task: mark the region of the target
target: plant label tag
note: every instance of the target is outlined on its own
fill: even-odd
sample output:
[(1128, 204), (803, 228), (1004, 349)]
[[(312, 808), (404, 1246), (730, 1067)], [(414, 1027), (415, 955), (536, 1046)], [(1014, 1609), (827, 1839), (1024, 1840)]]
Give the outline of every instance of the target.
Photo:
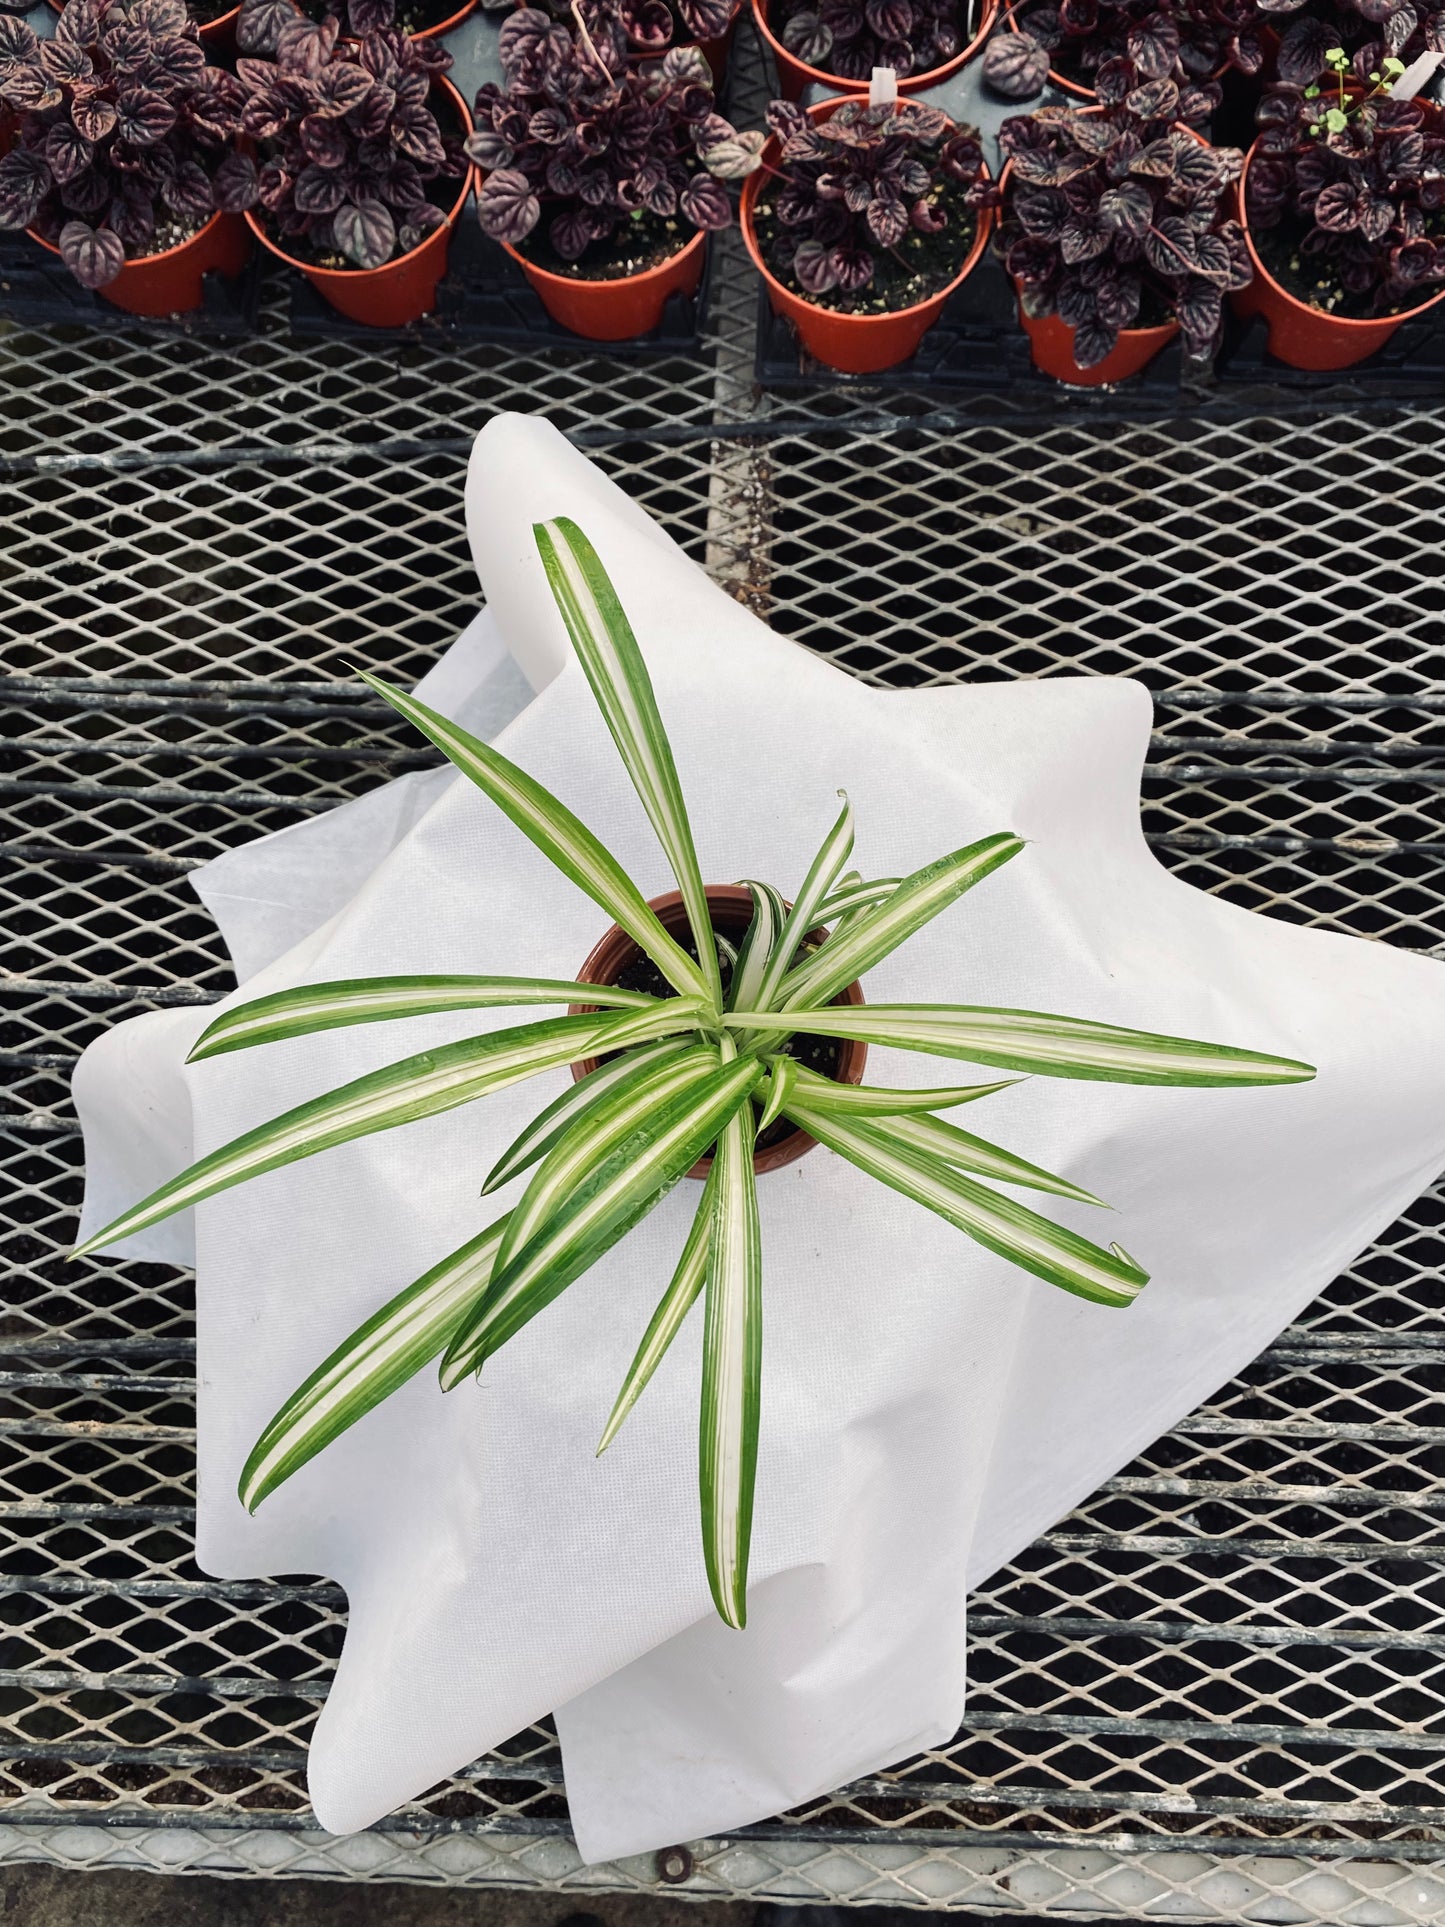
[[(1389, 90), (1392, 100), (1404, 102), (1413, 99), (1430, 80), (1445, 56), (1445, 52), (1435, 51), (1424, 51), (1412, 62)], [(875, 82), (878, 70), (875, 69)]]
[(869, 105), (875, 107), (889, 106), (896, 103), (898, 96), (897, 72), (889, 67), (873, 67), (871, 76), (869, 96)]

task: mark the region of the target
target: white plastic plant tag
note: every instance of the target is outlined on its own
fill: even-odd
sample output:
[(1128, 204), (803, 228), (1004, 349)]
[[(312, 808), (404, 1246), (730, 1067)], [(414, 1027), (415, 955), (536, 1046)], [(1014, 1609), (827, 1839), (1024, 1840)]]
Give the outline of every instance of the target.
[(1401, 102), (1412, 100), (1431, 79), (1445, 56), (1445, 51), (1427, 51), (1419, 55), (1408, 67), (1389, 90), (1392, 99)]
[(876, 107), (894, 105), (898, 98), (897, 72), (889, 67), (874, 67), (871, 75), (869, 99), (870, 106)]

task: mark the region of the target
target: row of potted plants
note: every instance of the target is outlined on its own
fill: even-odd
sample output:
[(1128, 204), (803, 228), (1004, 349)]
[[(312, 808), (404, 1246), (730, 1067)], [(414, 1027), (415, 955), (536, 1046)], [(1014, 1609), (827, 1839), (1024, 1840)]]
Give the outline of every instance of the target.
[[(1197, 355), (1218, 341), (1226, 296), (1244, 313), (1265, 312), (1275, 353), (1301, 367), (1344, 367), (1376, 349), (1407, 315), (1445, 296), (1445, 117), (1435, 105), (1393, 95), (1404, 64), (1375, 41), (1354, 54), (1328, 46), (1311, 81), (1277, 82), (1264, 93), (1251, 155), (1205, 142), (1210, 91), (1176, 79), (1155, 28), (1094, 69), (1094, 98), (1005, 120), (1000, 178), (991, 179), (977, 137), (920, 101), (772, 103), (768, 131), (739, 131), (717, 111), (712, 63), (697, 45), (638, 60), (645, 14), (576, 10), (571, 27), (538, 6), (512, 10), (499, 33), (504, 82), (482, 87), (471, 111), (446, 76), (451, 58), (437, 40), (384, 26), (348, 40), (335, 12), (313, 19), (286, 0), (246, 0), (242, 38), (267, 52), (241, 55), (233, 72), (210, 64), (184, 0), (69, 0), (49, 42), (12, 17), (0, 19), (0, 101), (9, 148), (0, 162), (0, 226), (26, 228), (83, 282), (136, 313), (159, 314), (200, 305), (205, 271), (237, 272), (257, 238), (354, 319), (395, 326), (429, 311), (476, 168), (480, 224), (520, 265), (560, 323), (592, 339), (619, 340), (655, 327), (669, 294), (697, 287), (708, 235), (734, 219), (727, 183), (740, 180), (743, 235), (773, 299), (817, 358), (849, 372), (875, 372), (908, 357), (994, 237), (1039, 366), (1061, 379), (1099, 384), (1131, 374), (1175, 334)], [(670, 17), (657, 39), (698, 25)], [(1012, 58), (1026, 35), (997, 36)]]

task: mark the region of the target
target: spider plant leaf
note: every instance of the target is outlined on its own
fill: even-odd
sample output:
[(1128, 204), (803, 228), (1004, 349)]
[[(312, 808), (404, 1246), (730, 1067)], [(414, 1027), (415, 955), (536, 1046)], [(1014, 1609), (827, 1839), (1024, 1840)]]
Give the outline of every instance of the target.
[(498, 1270), (480, 1307), (454, 1337), (441, 1363), (441, 1383), (448, 1390), (481, 1364), (595, 1262), (652, 1209), (716, 1139), (724, 1124), (746, 1101), (760, 1073), (755, 1060), (745, 1058), (717, 1067), (708, 1079), (660, 1107), (580, 1185), (539, 1234), (502, 1270)]
[[(799, 1066), (791, 1056), (780, 1054), (767, 1059), (770, 1077), (765, 1103), (756, 1123), (755, 1136), (760, 1138), (782, 1112), (796, 1084)], [(819, 1077), (818, 1082), (826, 1084), (831, 1081)]]
[(237, 1494), (249, 1512), (326, 1446), (444, 1350), (458, 1326), (486, 1289), (507, 1219), (503, 1218), (455, 1251), (389, 1301), (346, 1338), (282, 1406), (257, 1439), (241, 1475)]
[(705, 1562), (714, 1604), (725, 1623), (739, 1629), (745, 1625), (747, 1580), (759, 1428), (762, 1342), (761, 1245), (750, 1127), (744, 1112), (736, 1112), (722, 1133), (713, 1170), (716, 1192), (708, 1267), (699, 1449), (701, 1515)]
[(643, 1392), (705, 1284), (711, 1240), (711, 1228), (715, 1190), (713, 1174), (709, 1174), (673, 1278), (658, 1305), (629, 1368), (596, 1450), (599, 1457), (607, 1449)]
[[(1157, 1086), (1228, 1087), (1288, 1084), (1313, 1079), (1315, 1068), (1300, 1061), (1232, 1047), (1031, 1011), (945, 1005), (875, 1005), (787, 1009), (788, 1020), (797, 1030), (846, 1039), (855, 1039), (1046, 1076)], [(749, 1012), (727, 1017), (728, 1024), (750, 1022)]]
[[(1036, 1190), (1107, 1209), (1104, 1201), (1083, 1188), (1030, 1163), (996, 1145), (930, 1115), (905, 1114), (891, 1116), (885, 1129), (892, 1142), (931, 1154), (948, 1165), (980, 1177)], [(813, 1115), (825, 1117), (839, 1113), (829, 1111), (825, 1100), (815, 1102), (813, 1086), (808, 1084), (806, 1095), (794, 1088), (788, 1106), (790, 1115), (801, 1121)]]
[(609, 1007), (646, 1009), (659, 1001), (643, 993), (565, 981), (504, 976), (393, 976), (307, 985), (258, 998), (222, 1013), (201, 1036), (187, 1057), (187, 1063), (248, 1047), (330, 1029), (409, 1016), (478, 1008), (583, 1002)]
[(609, 1053), (629, 1049), (632, 1045), (677, 1032), (696, 1028), (703, 1016), (710, 1016), (714, 1008), (709, 998), (700, 995), (649, 1000), (649, 1008), (609, 1013), (606, 1048)]
[(535, 524), (533, 532), (552, 593), (616, 746), (670, 863), (685, 904), (708, 989), (720, 1008), (721, 983), (703, 880), (670, 743), (665, 732), (646, 663), (610, 578), (586, 534), (568, 518)]
[(854, 881), (840, 880), (839, 886), (819, 905), (815, 918), (817, 922), (828, 923), (884, 901), (899, 886), (900, 878), (887, 878), (866, 882), (859, 876)]
[(717, 1073), (717, 1051), (699, 1043), (676, 1055), (634, 1069), (631, 1076), (596, 1094), (538, 1165), (521, 1200), (514, 1209), (497, 1259), (500, 1274), (607, 1160), (675, 1098), (691, 1091)]
[(826, 1112), (856, 1118), (900, 1116), (918, 1112), (933, 1112), (972, 1102), (1017, 1084), (1021, 1079), (1009, 1078), (989, 1083), (964, 1086), (903, 1089), (841, 1083), (814, 1073), (792, 1058), (768, 1059), (770, 1068), (777, 1062), (792, 1064), (799, 1091), (799, 1101)]
[(482, 1187), (482, 1195), (492, 1192), (530, 1166), (547, 1153), (574, 1121), (595, 1099), (643, 1067), (663, 1061), (690, 1047), (683, 1039), (671, 1037), (612, 1059), (569, 1088), (532, 1120), (491, 1169)]
[(780, 1008), (790, 1012), (797, 1006), (825, 1003), (889, 954), (973, 886), (1018, 854), (1025, 847), (1021, 839), (1008, 831), (987, 836), (940, 859), (905, 878), (884, 900), (862, 914), (801, 962), (783, 980)]
[(826, 898), (850, 857), (854, 842), (853, 811), (845, 793), (840, 791), (844, 807), (827, 835), (796, 896), (781, 935), (769, 955), (755, 1001), (755, 1007), (767, 1008), (776, 1002), (778, 989), (805, 936), (817, 925), (819, 907)]
[(727, 1009), (739, 1004), (746, 1008), (754, 1006), (771, 955), (787, 920), (787, 910), (780, 893), (772, 886), (749, 880), (744, 880), (752, 898), (753, 914), (737, 956), (726, 1000)]
[(963, 1175), (930, 1152), (900, 1141), (887, 1123), (863, 1123), (809, 1112), (796, 1118), (811, 1136), (880, 1181), (940, 1215), (986, 1248), (1061, 1289), (1098, 1303), (1115, 1307), (1128, 1306), (1147, 1282), (1147, 1275), (1130, 1259), (1113, 1250), (1107, 1250)]
[(368, 672), (359, 672), (363, 680), (442, 750), (452, 763), (484, 792), (566, 877), (593, 899), (644, 951), (679, 991), (694, 995), (708, 990), (708, 981), (695, 960), (669, 935), (619, 862), (569, 809), (517, 765), (417, 699)]
[[(79, 1245), (72, 1255), (78, 1257), (127, 1236), (238, 1183), (358, 1137), (438, 1114), (546, 1070), (596, 1053), (619, 1023), (630, 1023), (632, 1014), (554, 1018), (465, 1040), (418, 1054), (363, 1076), (281, 1114), (200, 1159)], [(659, 1006), (664, 1011), (679, 1000), (669, 1000)]]

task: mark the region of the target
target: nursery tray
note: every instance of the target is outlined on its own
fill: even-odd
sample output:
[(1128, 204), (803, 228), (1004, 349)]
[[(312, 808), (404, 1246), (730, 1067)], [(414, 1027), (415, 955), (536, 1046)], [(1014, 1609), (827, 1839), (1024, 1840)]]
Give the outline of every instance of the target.
[[(322, 1835), (305, 1800), (306, 1743), (345, 1632), (346, 1598), (324, 1575), (222, 1582), (193, 1562), (195, 1329), (188, 1272), (105, 1257), (69, 1264), (83, 1159), (68, 1083), (78, 1051), (119, 1018), (218, 998), (235, 974), (187, 877), (223, 849), (314, 816), (430, 759), (411, 731), (354, 680), (358, 665), (406, 682), (424, 672), (477, 608), (460, 504), (472, 431), (498, 408), (545, 413), (774, 629), (879, 687), (1061, 674), (1136, 675), (1157, 700), (1141, 821), (1156, 857), (1193, 886), (1258, 913), (1445, 956), (1445, 651), (1438, 567), (1445, 395), (1325, 394), (1273, 378), (1092, 413), (1021, 375), (1011, 387), (756, 383), (757, 284), (735, 234), (716, 245), (701, 354), (630, 358), (436, 334), (297, 339), (280, 279), (268, 273), (247, 339), (46, 323), (0, 330), (0, 455), (6, 482), (0, 647), (0, 1861), (494, 1887), (639, 1891), (782, 1901), (891, 1901), (994, 1918), (1439, 1927), (1445, 1902), (1445, 1189), (1432, 1186), (1256, 1361), (989, 1582), (970, 1603), (969, 1699), (961, 1731), (907, 1763), (723, 1838), (588, 1871), (572, 1847), (556, 1737), (543, 1721), (355, 1840)], [(737, 117), (757, 124), (767, 81), (743, 32)]]
[(142, 329), (176, 333), (228, 336), (253, 333), (257, 322), (262, 266), (259, 248), (240, 275), (230, 280), (215, 272), (203, 276), (204, 304), (198, 311), (159, 318), (141, 318), (128, 313), (77, 283), (57, 257), (22, 233), (0, 231), (0, 320), (24, 327), (73, 325), (109, 332)]

